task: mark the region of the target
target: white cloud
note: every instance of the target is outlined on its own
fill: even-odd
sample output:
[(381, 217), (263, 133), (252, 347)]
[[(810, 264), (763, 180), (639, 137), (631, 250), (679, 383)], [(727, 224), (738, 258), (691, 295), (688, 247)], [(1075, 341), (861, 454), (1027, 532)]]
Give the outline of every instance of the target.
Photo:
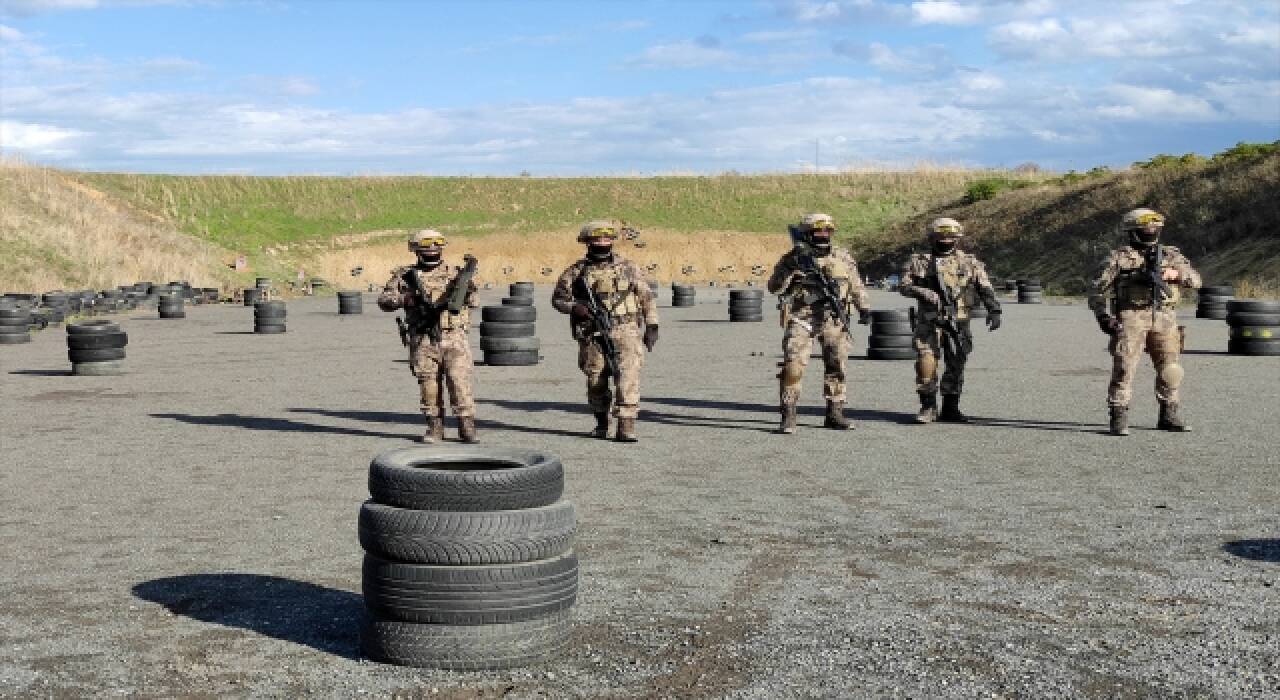
[(655, 68), (695, 68), (711, 66), (725, 66), (738, 61), (738, 56), (731, 51), (714, 46), (708, 46), (697, 41), (687, 40), (678, 42), (655, 45), (644, 50), (640, 55), (627, 60), (624, 64), (632, 67)]
[(23, 33), (16, 29), (5, 25), (0, 25), (0, 41), (11, 42), (18, 42), (24, 39)]
[(817, 32), (811, 29), (798, 29), (794, 30), (766, 31), (749, 32), (742, 35), (739, 40), (748, 43), (768, 43), (797, 42), (809, 39), (815, 36)]
[(911, 6), (914, 22), (921, 24), (963, 25), (975, 23), (979, 20), (982, 11), (977, 6), (961, 4), (950, 0), (930, 0), (922, 2), (913, 2)]
[(1242, 121), (1274, 124), (1280, 121), (1280, 78), (1270, 80), (1240, 80), (1211, 83), (1206, 86), (1209, 99), (1220, 106), (1223, 111)]
[(1209, 101), (1201, 97), (1176, 93), (1170, 89), (1125, 85), (1114, 85), (1104, 90), (1109, 102), (1098, 107), (1097, 111), (1101, 116), (1119, 119), (1177, 121), (1210, 121), (1219, 116)]
[(7, 151), (23, 153), (39, 157), (62, 157), (74, 153), (70, 142), (84, 135), (81, 131), (42, 124), (25, 123), (9, 120), (0, 120), (0, 147)]
[(312, 80), (299, 76), (266, 76), (256, 75), (247, 77), (245, 82), (254, 91), (265, 95), (291, 97), (306, 97), (318, 94), (322, 91)]

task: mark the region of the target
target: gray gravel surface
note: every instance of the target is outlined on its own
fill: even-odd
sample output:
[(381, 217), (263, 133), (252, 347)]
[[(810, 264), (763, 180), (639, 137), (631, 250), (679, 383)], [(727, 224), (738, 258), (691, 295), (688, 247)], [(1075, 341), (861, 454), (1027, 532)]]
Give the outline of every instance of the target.
[[(1226, 356), (1226, 325), (1190, 317), (1184, 406), (1195, 433), (1157, 433), (1150, 363), (1143, 361), (1129, 439), (1102, 435), (1109, 361), (1090, 315), (1082, 305), (1008, 306), (1003, 330), (978, 334), (964, 405), (976, 424), (915, 426), (912, 362), (851, 361), (851, 402), (858, 430), (842, 434), (821, 429), (821, 360), (810, 365), (798, 434), (774, 435), (780, 332), (769, 310), (764, 323), (728, 323), (724, 289), (699, 289), (696, 307), (662, 310), (662, 338), (645, 371), (639, 444), (620, 444), (581, 437), (592, 425), (566, 324), (538, 287), (538, 329), (544, 360), (535, 367), (476, 367), (480, 436), (485, 444), (549, 449), (566, 464), (566, 496), (578, 505), (581, 585), (572, 646), (551, 664), (506, 672), (447, 674), (364, 662), (358, 652), (360, 561), (355, 522), (372, 455), (419, 435), (416, 390), (390, 318), (367, 300), (364, 315), (338, 316), (335, 298), (290, 301), (287, 334), (254, 336), (251, 308), (192, 306), (185, 320), (158, 320), (141, 311), (116, 315), (130, 338), (123, 377), (70, 376), (63, 331), (54, 327), (0, 354), (0, 694), (7, 697), (167, 696), (694, 697), (1263, 697), (1280, 695), (1280, 553), (1276, 470), (1280, 465), (1280, 359)], [(876, 308), (906, 307), (901, 296), (873, 293)]]

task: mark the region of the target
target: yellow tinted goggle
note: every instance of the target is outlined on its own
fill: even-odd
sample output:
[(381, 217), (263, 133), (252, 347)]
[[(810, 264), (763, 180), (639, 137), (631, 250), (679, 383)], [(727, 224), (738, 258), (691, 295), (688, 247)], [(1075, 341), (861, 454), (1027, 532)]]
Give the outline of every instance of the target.
[(1142, 226), (1151, 225), (1149, 224), (1163, 225), (1164, 221), (1164, 217), (1156, 213), (1151, 213), (1147, 214), (1144, 214), (1138, 217), (1136, 221), (1138, 225)]
[(436, 245), (443, 246), (446, 242), (445, 238), (441, 237), (431, 237), (429, 238), (421, 238), (416, 241), (415, 245), (420, 246), (429, 246)]
[(935, 233), (942, 234), (959, 234), (961, 230), (959, 226), (947, 224), (937, 226), (934, 230)]
[(617, 238), (616, 230), (612, 228), (597, 228), (592, 230), (588, 233), (587, 237), (592, 239), (601, 238)]
[(836, 230), (835, 224), (825, 223), (819, 223), (813, 225), (810, 230), (815, 232), (822, 231), (830, 233), (834, 233)]

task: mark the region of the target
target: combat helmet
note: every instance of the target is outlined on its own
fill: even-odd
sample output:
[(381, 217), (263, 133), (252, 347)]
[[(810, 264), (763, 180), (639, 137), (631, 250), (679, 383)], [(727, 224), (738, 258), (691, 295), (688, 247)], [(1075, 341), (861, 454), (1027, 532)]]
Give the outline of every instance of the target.
[(445, 235), (433, 229), (423, 229), (415, 231), (411, 234), (408, 240), (408, 249), (413, 252), (416, 252), (420, 249), (433, 245), (446, 246), (447, 242)]
[(577, 237), (577, 242), (590, 244), (593, 241), (602, 238), (617, 238), (618, 234), (617, 228), (611, 220), (592, 220), (585, 223), (581, 228)]
[(1161, 233), (1165, 222), (1165, 217), (1151, 208), (1135, 208), (1125, 213), (1122, 219), (1122, 228), (1129, 236), (1132, 243), (1139, 246), (1149, 246), (1158, 242)]

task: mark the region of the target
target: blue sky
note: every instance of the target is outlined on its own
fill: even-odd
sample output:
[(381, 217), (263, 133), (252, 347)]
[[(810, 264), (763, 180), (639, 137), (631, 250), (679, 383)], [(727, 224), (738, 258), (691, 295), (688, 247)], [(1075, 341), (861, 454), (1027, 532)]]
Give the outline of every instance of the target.
[(1058, 170), (1127, 165), (1156, 153), (1217, 152), (1239, 141), (1280, 140), (1280, 2), (1209, 0), (941, 0), (615, 1), (462, 1), (0, 0), (0, 150), (30, 161), (78, 169), (168, 173), (569, 175), (811, 171), (820, 170), (913, 167), (920, 164), (1010, 167), (1029, 161)]

